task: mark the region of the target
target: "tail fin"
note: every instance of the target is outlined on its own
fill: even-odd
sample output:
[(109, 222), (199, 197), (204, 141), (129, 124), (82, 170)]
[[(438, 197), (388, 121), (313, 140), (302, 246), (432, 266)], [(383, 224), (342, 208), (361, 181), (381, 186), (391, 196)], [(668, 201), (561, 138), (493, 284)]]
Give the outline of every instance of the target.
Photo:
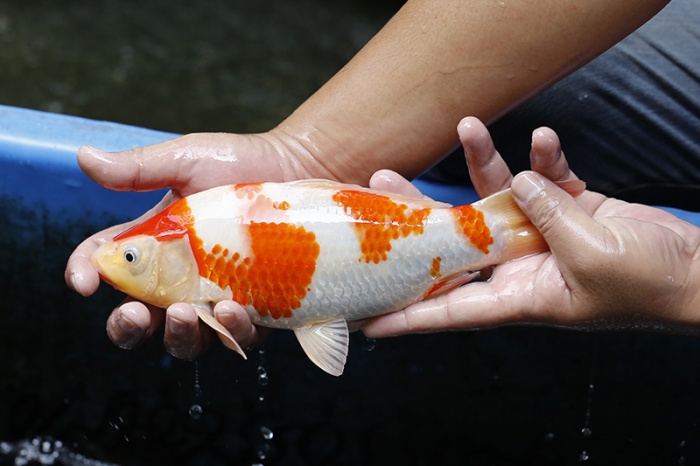
[[(507, 189), (480, 200), (471, 205), (478, 211), (482, 211), (489, 220), (489, 225), (497, 226), (503, 231), (499, 238), (503, 245), (499, 247), (501, 255), (501, 263), (529, 255), (543, 252), (549, 249), (544, 239), (536, 228), (513, 200), (511, 190)], [(563, 189), (575, 197), (585, 192), (585, 182), (578, 180), (571, 180), (564, 182), (556, 183)]]
[(511, 190), (507, 189), (480, 200), (471, 205), (478, 211), (483, 212), (487, 222), (492, 228), (499, 230), (494, 240), (498, 242), (495, 246), (499, 254), (499, 263), (507, 262), (511, 260), (529, 255), (547, 251), (548, 247), (544, 239), (536, 228), (513, 200)]

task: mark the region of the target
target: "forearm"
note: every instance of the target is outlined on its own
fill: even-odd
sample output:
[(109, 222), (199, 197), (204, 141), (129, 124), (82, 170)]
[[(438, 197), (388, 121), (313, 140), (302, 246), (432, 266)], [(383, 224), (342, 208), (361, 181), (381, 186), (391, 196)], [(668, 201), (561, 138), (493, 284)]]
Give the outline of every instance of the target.
[(502, 2), (477, 0), (432, 2), (425, 0), (410, 0), (382, 30), (332, 79), (273, 131), (297, 151), (305, 151), (331, 175), (344, 181), (366, 183), (372, 173), (379, 168), (391, 168), (409, 177), (416, 176), (457, 145), (456, 125), (463, 115), (475, 115), (488, 123), (535, 93), (571, 72), (617, 42), (653, 16), (666, 2), (662, 0), (590, 0), (585, 2), (510, 0)]

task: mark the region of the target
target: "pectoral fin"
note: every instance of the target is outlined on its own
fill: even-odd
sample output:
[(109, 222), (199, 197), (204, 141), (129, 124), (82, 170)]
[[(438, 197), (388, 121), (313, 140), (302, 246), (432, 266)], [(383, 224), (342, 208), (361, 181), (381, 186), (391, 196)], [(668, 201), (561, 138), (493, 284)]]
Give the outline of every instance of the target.
[(208, 309), (195, 305), (194, 308), (199, 318), (207, 325), (218, 333), (224, 345), (238, 353), (246, 360), (247, 356), (228, 330), (220, 323)]
[(347, 357), (349, 340), (349, 335), (347, 323), (343, 318), (321, 323), (295, 329), (294, 331), (297, 338), (303, 349), (312, 362), (329, 374), (336, 376), (340, 376), (343, 372)]

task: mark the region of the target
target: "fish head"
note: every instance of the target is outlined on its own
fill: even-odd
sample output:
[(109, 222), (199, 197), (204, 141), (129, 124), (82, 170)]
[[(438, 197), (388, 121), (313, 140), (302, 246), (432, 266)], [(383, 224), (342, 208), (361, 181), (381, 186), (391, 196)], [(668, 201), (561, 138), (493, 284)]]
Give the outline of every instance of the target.
[(164, 308), (174, 303), (191, 301), (196, 294), (199, 283), (198, 267), (187, 238), (183, 237), (162, 241), (151, 235), (142, 234), (108, 241), (95, 250), (90, 259), (104, 281), (121, 291), (136, 299)]

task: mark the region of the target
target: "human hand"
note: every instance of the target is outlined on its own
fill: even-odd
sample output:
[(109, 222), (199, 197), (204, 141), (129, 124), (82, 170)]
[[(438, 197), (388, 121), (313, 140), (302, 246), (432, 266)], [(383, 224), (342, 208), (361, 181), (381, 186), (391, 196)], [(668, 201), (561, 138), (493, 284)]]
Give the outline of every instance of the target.
[[(333, 177), (324, 168), (298, 146), (272, 132), (255, 135), (215, 134), (192, 134), (154, 145), (116, 153), (108, 153), (89, 147), (82, 147), (78, 153), (79, 165), (89, 177), (104, 187), (119, 191), (145, 191), (169, 187), (170, 191), (161, 202), (137, 220), (96, 233), (78, 246), (69, 258), (64, 277), (68, 285), (83, 296), (89, 296), (97, 290), (101, 279), (89, 259), (93, 251), (100, 245), (131, 226), (151, 216), (179, 198), (219, 185), (239, 182), (262, 181), (283, 181), (313, 177)], [(183, 303), (172, 304), (166, 311), (128, 298), (112, 312), (107, 322), (107, 333), (114, 344), (123, 348), (134, 348), (147, 340), (165, 322), (164, 345), (173, 356), (185, 359), (193, 359), (207, 346), (212, 334), (209, 328), (200, 324), (194, 309), (191, 305)], [(260, 331), (253, 325), (244, 309), (234, 301), (222, 301), (214, 307), (215, 316), (231, 333), (243, 347), (254, 344), (261, 338)]]
[[(495, 267), (489, 280), (471, 283), (444, 295), (418, 303), (398, 312), (372, 319), (365, 323), (363, 330), (369, 337), (383, 337), (409, 333), (494, 327), (508, 324), (523, 323), (590, 329), (659, 329), (697, 333), (700, 316), (697, 305), (698, 295), (697, 257), (700, 244), (700, 229), (662, 210), (638, 204), (631, 204), (588, 191), (574, 198), (559, 188), (555, 183), (575, 179), (561, 150), (557, 135), (545, 127), (532, 133), (531, 170), (513, 177), (495, 148), (486, 128), (476, 118), (466, 118), (459, 124), (459, 135), (466, 152), (471, 177), (479, 194), (484, 196), (510, 186), (515, 200), (540, 231), (550, 247), (551, 252), (533, 255)], [(399, 177), (384, 172), (375, 177), (374, 187), (407, 189)]]

